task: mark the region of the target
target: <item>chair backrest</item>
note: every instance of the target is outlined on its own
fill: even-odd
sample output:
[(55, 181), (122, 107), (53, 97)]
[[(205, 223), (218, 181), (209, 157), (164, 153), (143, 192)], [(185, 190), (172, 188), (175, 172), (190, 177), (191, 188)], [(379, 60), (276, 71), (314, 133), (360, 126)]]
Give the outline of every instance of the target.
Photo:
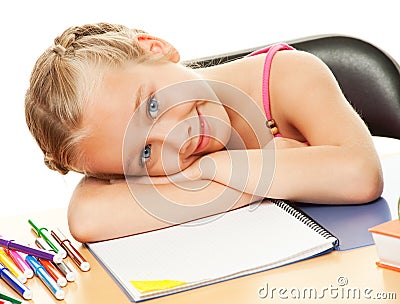
[[(400, 69), (398, 63), (386, 53), (375, 46), (365, 41), (352, 37), (336, 35), (327, 35), (308, 37), (286, 42), (297, 49), (309, 52), (315, 55), (325, 62), (332, 71), (336, 78), (345, 96), (364, 120), (373, 135), (390, 137), (400, 139)], [(186, 62), (189, 66), (198, 67), (210, 66), (220, 64), (240, 58), (257, 49), (268, 45), (209, 57), (201, 58)]]

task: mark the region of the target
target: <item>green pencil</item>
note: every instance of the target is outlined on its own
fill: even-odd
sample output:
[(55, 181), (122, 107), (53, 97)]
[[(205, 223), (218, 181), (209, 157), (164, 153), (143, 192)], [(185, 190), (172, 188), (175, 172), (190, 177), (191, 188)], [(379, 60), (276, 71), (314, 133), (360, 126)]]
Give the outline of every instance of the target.
[(55, 252), (60, 254), (62, 258), (65, 258), (67, 255), (66, 251), (62, 248), (60, 244), (53, 238), (47, 228), (41, 227), (43, 228), (40, 228), (36, 225), (34, 224), (32, 220), (29, 219), (28, 222), (31, 226), (33, 231), (38, 235), (36, 236), (43, 238), (48, 244)]
[(1, 300), (5, 300), (10, 302), (14, 304), (21, 304), (25, 302), (23, 301), (18, 299), (4, 294), (0, 292), (0, 298)]

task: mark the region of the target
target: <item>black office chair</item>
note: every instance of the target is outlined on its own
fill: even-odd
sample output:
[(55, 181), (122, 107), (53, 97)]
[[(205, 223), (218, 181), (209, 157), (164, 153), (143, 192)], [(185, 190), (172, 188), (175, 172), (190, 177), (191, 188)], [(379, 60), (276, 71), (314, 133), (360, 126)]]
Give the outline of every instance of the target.
[[(352, 37), (336, 35), (324, 35), (304, 38), (286, 42), (297, 49), (309, 52), (317, 56), (327, 64), (335, 76), (345, 96), (361, 116), (373, 135), (396, 138), (400, 139), (400, 68), (398, 63), (386, 53), (375, 46), (365, 41)], [(196, 59), (184, 63), (194, 67), (202, 67), (225, 63), (242, 57), (257, 49), (268, 45), (258, 47), (230, 53)]]

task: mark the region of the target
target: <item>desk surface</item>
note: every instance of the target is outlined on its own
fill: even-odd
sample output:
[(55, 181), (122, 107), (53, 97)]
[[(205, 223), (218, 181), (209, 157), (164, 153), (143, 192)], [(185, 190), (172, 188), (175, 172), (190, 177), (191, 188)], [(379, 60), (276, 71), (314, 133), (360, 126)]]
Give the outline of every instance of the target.
[[(380, 268), (375, 265), (377, 257), (374, 245), (349, 251), (334, 252), (318, 257), (282, 267), (208, 286), (153, 300), (145, 301), (149, 303), (276, 303), (290, 303), (296, 292), (312, 288), (316, 290), (319, 296), (324, 294), (322, 303), (340, 303), (342, 289), (346, 295), (350, 289), (350, 300), (346, 299), (346, 303), (358, 302), (352, 300), (354, 289), (360, 290), (362, 300), (364, 289), (370, 297), (376, 296), (379, 292), (396, 293), (397, 302), (400, 298), (400, 273)], [(77, 274), (77, 280), (64, 288), (66, 295), (65, 300), (57, 302), (37, 278), (30, 279), (27, 284), (32, 289), (34, 296), (30, 303), (71, 303), (75, 304), (86, 303), (131, 303), (126, 296), (113, 280), (85, 247), (75, 243), (81, 252), (93, 266), (89, 272), (80, 272), (71, 260), (67, 259), (67, 264), (74, 268)], [(32, 243), (35, 237), (31, 232), (26, 217), (20, 216), (1, 220), (1, 227), (3, 235), (10, 236), (20, 241)], [(68, 234), (65, 209), (58, 209), (31, 215), (31, 218), (46, 224), (50, 229), (58, 227)], [(16, 295), (9, 287), (1, 282), (0, 291), (6, 291), (10, 294)], [(268, 295), (264, 298), (259, 297), (258, 292), (263, 287), (264, 296), (268, 284)], [(295, 303), (311, 303), (306, 292), (306, 298)], [(394, 300), (385, 300), (378, 303), (398, 303)], [(280, 289), (286, 289), (285, 293), (278, 294)]]
[[(377, 256), (375, 245), (347, 251), (335, 251), (325, 255), (278, 268), (160, 298), (143, 302), (151, 304), (161, 303), (294, 303), (398, 303), (400, 299), (400, 272), (380, 268), (376, 266)], [(65, 301), (57, 301), (37, 278), (29, 279), (27, 285), (33, 292), (33, 299), (29, 303), (43, 304), (54, 303), (84, 304), (89, 303), (131, 303), (124, 293), (86, 248), (75, 242), (80, 251), (91, 264), (91, 270), (85, 273), (80, 271), (68, 257), (67, 264), (76, 270), (77, 277), (76, 281), (68, 284), (64, 289), (66, 293)], [(66, 209), (56, 209), (39, 213), (0, 219), (0, 233), (4, 236), (26, 243), (33, 243), (35, 238), (27, 221), (29, 218), (50, 228), (60, 228), (66, 236), (70, 236), (68, 231)], [(393, 156), (400, 160), (398, 149), (396, 153), (381, 153), (384, 169), (386, 194), (385, 199), (388, 195), (391, 201), (397, 200), (399, 194), (397, 172), (400, 172), (400, 162), (391, 163)], [(0, 291), (17, 296), (4, 282), (0, 281)], [(386, 298), (386, 300), (372, 300), (377, 297)], [(314, 299), (315, 295), (320, 299)]]

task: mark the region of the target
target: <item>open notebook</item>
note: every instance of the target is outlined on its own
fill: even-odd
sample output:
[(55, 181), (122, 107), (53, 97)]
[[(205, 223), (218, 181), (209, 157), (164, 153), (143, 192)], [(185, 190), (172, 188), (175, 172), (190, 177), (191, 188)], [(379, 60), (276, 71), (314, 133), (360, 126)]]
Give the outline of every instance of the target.
[(337, 238), (307, 216), (284, 201), (273, 201), (265, 201), (255, 208), (244, 207), (229, 212), (210, 221), (200, 220), (168, 228), (132, 236), (101, 242), (87, 244), (90, 250), (123, 289), (133, 302), (162, 296), (262, 271), (298, 261), (331, 251), (339, 244)]

